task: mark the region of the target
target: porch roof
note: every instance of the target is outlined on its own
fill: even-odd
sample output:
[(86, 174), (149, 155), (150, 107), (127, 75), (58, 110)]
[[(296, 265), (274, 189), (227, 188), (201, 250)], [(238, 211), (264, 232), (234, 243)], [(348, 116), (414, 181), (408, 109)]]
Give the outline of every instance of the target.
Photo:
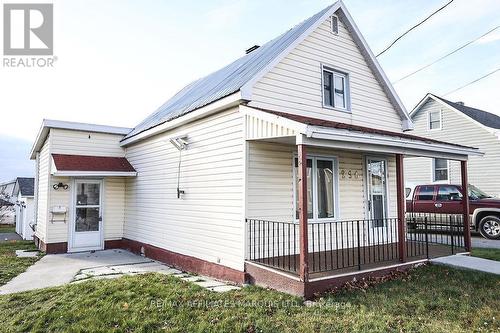
[(125, 157), (92, 156), (82, 155), (52, 154), (53, 165), (52, 174), (58, 176), (136, 176), (137, 172)]
[[(296, 133), (296, 143), (308, 144), (313, 146), (334, 147), (348, 149), (367, 150), (381, 152), (400, 153), (412, 156), (437, 157), (452, 159), (463, 160), (470, 156), (479, 156), (484, 155), (476, 148), (409, 134), (332, 121), (248, 106), (244, 106), (243, 111), (248, 115), (256, 117), (274, 124), (278, 124), (292, 129), (291, 133)], [(251, 139), (271, 139), (268, 137)]]

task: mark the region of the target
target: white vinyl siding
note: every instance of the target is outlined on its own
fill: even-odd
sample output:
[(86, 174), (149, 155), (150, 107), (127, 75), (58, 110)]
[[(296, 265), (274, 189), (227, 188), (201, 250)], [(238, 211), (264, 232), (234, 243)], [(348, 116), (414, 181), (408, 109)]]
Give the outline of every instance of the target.
[[(244, 229), (243, 220), (244, 198), (244, 117), (235, 109), (223, 112), (153, 137), (127, 147), (126, 157), (138, 172), (137, 177), (127, 179), (126, 194), (126, 205), (124, 237), (153, 245), (175, 252), (233, 268), (242, 271), (244, 263)], [(179, 151), (169, 142), (169, 138), (187, 134), (188, 148), (182, 152), (182, 160), (180, 170), (180, 189), (186, 191), (180, 200), (176, 197), (179, 156)]]
[[(485, 154), (483, 157), (470, 157), (468, 164), (468, 173), (469, 183), (473, 184), (489, 194), (498, 196), (500, 193), (500, 170), (497, 165), (500, 165), (500, 142), (499, 138), (485, 128), (466, 116), (443, 105), (431, 99), (421, 106), (421, 108), (414, 118), (415, 128), (412, 134), (416, 135), (425, 136), (435, 139), (463, 145), (475, 147)], [(432, 159), (428, 158), (405, 158), (405, 181), (413, 183), (427, 183), (432, 181)], [(443, 125), (441, 131), (428, 131), (427, 116), (429, 111), (441, 110), (442, 121)], [(460, 164), (456, 161), (450, 161), (449, 166), (449, 182), (455, 184), (459, 184), (461, 180), (460, 173)]]
[(123, 236), (123, 232), (125, 216), (125, 184), (126, 180), (125, 177), (106, 177), (103, 184), (104, 188), (103, 213), (103, 217), (104, 239), (106, 240), (121, 239)]
[(37, 163), (38, 167), (37, 174), (37, 200), (38, 202), (36, 206), (36, 228), (35, 235), (44, 242), (46, 242), (47, 232), (48, 207), (49, 199), (50, 159), (50, 136), (49, 134), (38, 155), (38, 159)]
[[(297, 153), (295, 146), (272, 143), (254, 142), (249, 142), (248, 146), (247, 217), (275, 221), (294, 221), (293, 155)], [(339, 195), (338, 200), (339, 206), (337, 220), (353, 220), (367, 218), (366, 212), (365, 161), (363, 153), (338, 150), (318, 149), (310, 147), (308, 151), (309, 156), (316, 155), (337, 157), (339, 173), (338, 178)], [(396, 217), (395, 194), (396, 189), (395, 170), (395, 158), (387, 155), (388, 167), (388, 217)]]
[[(249, 104), (253, 106), (328, 120), (400, 132), (402, 128), (402, 123), (399, 115), (390, 102), (344, 24), (339, 19), (339, 35), (331, 34), (330, 18), (324, 22), (261, 79), (257, 82), (253, 90), (253, 99)], [(322, 65), (349, 75), (350, 113), (338, 111), (323, 107), (322, 95)]]
[(50, 129), (52, 139), (51, 144), (51, 153), (79, 155), (122, 157), (125, 155), (125, 150), (119, 145), (120, 141), (123, 137), (123, 135), (70, 130), (58, 129)]

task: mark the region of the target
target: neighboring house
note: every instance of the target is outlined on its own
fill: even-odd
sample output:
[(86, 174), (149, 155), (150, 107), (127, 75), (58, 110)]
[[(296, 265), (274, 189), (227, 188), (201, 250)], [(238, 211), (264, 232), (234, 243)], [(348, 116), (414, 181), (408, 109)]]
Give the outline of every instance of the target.
[(403, 133), (412, 128), (412, 121), (342, 2), (337, 2), (283, 34), (223, 68), (188, 85), (133, 129), (45, 120), (33, 146), (31, 158), (36, 160), (36, 241), (41, 249), (51, 253), (118, 248), (124, 248), (187, 270), (238, 283), (254, 283), (306, 296), (352, 278), (361, 270), (366, 274), (375, 274), (425, 260), (425, 253), (413, 251), (416, 239), (409, 241), (404, 229), (403, 156), (444, 157), (461, 161), (464, 168), (468, 155), (481, 155), (477, 149), (423, 138)]
[[(415, 126), (413, 134), (444, 141), (476, 147), (485, 155), (470, 158), (468, 172), (469, 182), (491, 195), (500, 196), (500, 116), (465, 105), (461, 102), (453, 102), (432, 94), (427, 94), (418, 104), (411, 113)], [(434, 183), (447, 183), (460, 184), (460, 174), (459, 163), (442, 158), (420, 158), (409, 158), (405, 160), (405, 180), (409, 183), (417, 184)]]
[(15, 203), (15, 199), (13, 196), (13, 191), (15, 186), (16, 180), (7, 181), (0, 184), (0, 199), (2, 200), (0, 203), (0, 224), (15, 224), (15, 209), (13, 204)]
[(15, 186), (13, 190), (13, 198), (15, 198), (16, 224), (16, 232), (26, 240), (30, 240), (33, 239), (33, 231), (32, 227), (34, 224), (34, 178), (18, 177), (16, 180)]

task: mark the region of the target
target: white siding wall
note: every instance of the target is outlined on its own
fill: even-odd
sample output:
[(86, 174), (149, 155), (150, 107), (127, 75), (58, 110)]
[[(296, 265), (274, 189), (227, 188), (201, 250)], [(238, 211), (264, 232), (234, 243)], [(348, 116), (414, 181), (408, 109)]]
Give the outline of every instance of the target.
[[(158, 135), (127, 147), (127, 158), (138, 172), (138, 177), (127, 179), (124, 237), (143, 242), (182, 254), (192, 256), (240, 270), (243, 270), (244, 228), (243, 222), (244, 196), (244, 135), (243, 116), (234, 109), (202, 119), (173, 131)], [(188, 149), (182, 152), (182, 161), (180, 175), (180, 188), (186, 192), (182, 199), (178, 199), (176, 190), (178, 172), (179, 152), (169, 141), (169, 137), (187, 134), (189, 143)]]
[[(255, 85), (253, 92), (253, 100), (250, 105), (291, 113), (346, 123), (400, 132), (402, 128), (400, 117), (391, 104), (345, 26), (339, 21), (339, 32), (337, 36), (330, 32), (330, 19), (323, 23), (276, 66)], [(322, 79), (321, 64), (336, 68), (349, 74), (352, 113), (332, 110), (322, 107)]]
[(49, 194), (50, 165), (51, 161), (50, 154), (50, 149), (49, 149), (51, 137), (49, 135), (44, 143), (38, 156), (37, 166), (39, 165), (36, 175), (38, 179), (37, 184), (37, 210), (36, 214), (37, 218), (37, 222), (35, 235), (44, 242), (47, 242), (47, 229)]
[[(500, 195), (500, 170), (497, 165), (500, 165), (500, 140), (494, 135), (473, 121), (433, 100), (429, 100), (422, 108), (414, 118), (415, 126), (413, 134), (428, 137), (435, 139), (479, 148), (485, 154), (484, 157), (471, 157), (469, 160), (468, 170), (469, 182), (477, 186), (487, 192), (493, 195)], [(427, 158), (405, 158), (405, 181), (416, 183), (427, 183), (432, 181), (432, 160)], [(428, 130), (427, 118), (430, 110), (442, 110), (442, 130)], [(450, 167), (450, 182), (457, 183), (461, 182), (460, 171), (460, 162), (452, 161)]]
[(114, 134), (88, 132), (84, 131), (79, 131), (59, 129), (50, 129), (52, 139), (51, 144), (51, 153), (79, 155), (109, 156), (118, 157), (123, 157), (125, 154), (125, 150), (120, 147), (119, 143), (123, 136)]
[[(248, 177), (247, 181), (248, 191), (247, 217), (267, 219), (278, 221), (292, 221), (294, 216), (293, 205), (293, 156), (297, 151), (295, 146), (261, 142), (249, 142), (248, 149)], [(309, 148), (308, 155), (334, 156), (338, 158), (339, 170), (339, 219), (344, 220), (361, 219), (366, 218), (365, 171), (365, 154), (360, 152)], [(387, 156), (388, 168), (388, 185), (389, 217), (395, 217), (397, 213), (396, 202), (396, 169), (394, 156)], [(348, 170), (352, 175), (351, 179), (347, 174)], [(341, 176), (343, 169), (345, 176)], [(353, 176), (356, 172), (358, 177)]]

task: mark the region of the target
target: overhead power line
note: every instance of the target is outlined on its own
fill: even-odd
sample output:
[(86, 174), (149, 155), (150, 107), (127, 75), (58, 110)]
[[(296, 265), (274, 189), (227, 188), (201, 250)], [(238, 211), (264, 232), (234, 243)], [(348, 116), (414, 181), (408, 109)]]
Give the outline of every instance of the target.
[(485, 33), (478, 37), (466, 43), (452, 51), (443, 56), (428, 64), (419, 68), (416, 70), (408, 74), (393, 82), (393, 84), (395, 84), (407, 78), (412, 76), (417, 73), (425, 69), (446, 58), (461, 50), (466, 47), (482, 38), (491, 33), (499, 28), (500, 28), (500, 24)]
[(384, 53), (388, 50), (396, 43), (402, 38), (410, 32), (427, 21), (428, 20), (433, 16), (445, 8), (455, 0), (450, 0), (450, 1), (432, 13), (423, 20), (413, 26), (393, 41), (384, 49), (379, 53), (375, 56), (378, 57)]
[(453, 93), (460, 90), (477, 82), (485, 78), (490, 76), (499, 71), (500, 71), (500, 68), (498, 68), (484, 75), (479, 78), (472, 81), (460, 87), (446, 93), (447, 94), (442, 95), (443, 97)]

